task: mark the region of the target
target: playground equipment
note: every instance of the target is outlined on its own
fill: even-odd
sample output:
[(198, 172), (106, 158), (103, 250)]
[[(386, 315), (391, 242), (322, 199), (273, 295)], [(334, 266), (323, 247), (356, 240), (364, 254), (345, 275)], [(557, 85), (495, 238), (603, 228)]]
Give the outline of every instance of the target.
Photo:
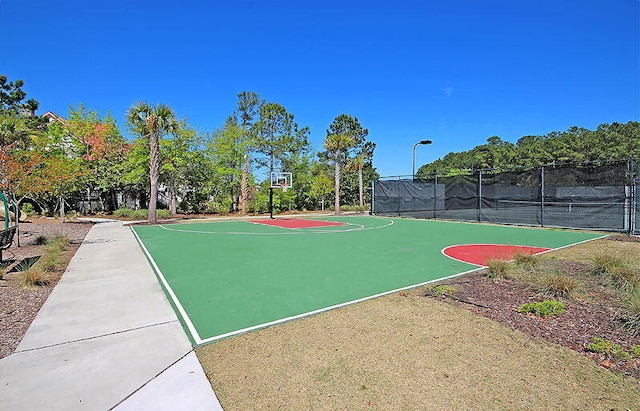
[(9, 203), (4, 193), (0, 192), (0, 196), (2, 211), (2, 216), (4, 220), (4, 229), (0, 231), (0, 264), (3, 260), (1, 252), (7, 249), (12, 245), (14, 237), (18, 228), (18, 222), (23, 213), (19, 209), (18, 205), (14, 203)]

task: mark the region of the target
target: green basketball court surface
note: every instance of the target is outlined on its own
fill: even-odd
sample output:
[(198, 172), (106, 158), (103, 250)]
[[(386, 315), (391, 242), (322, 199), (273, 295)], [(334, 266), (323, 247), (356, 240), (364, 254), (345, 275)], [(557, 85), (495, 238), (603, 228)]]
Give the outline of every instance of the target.
[(455, 276), (478, 269), (476, 265), (448, 257), (442, 250), (459, 245), (525, 246), (546, 249), (555, 249), (602, 236), (585, 232), (423, 220), (398, 219), (364, 216), (342, 216), (320, 217), (315, 216), (303, 219), (225, 220), (149, 226), (141, 225), (131, 227), (194, 343), (198, 345), (382, 295)]

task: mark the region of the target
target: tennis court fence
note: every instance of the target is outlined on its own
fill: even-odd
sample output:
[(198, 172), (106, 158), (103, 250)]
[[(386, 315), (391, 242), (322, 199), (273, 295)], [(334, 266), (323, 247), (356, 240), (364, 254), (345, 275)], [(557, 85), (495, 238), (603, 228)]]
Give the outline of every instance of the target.
[(372, 183), (372, 213), (378, 215), (540, 226), (599, 230), (640, 234), (640, 161), (635, 158), (621, 161), (537, 166), (533, 168), (504, 171), (485, 169), (458, 175), (433, 174), (427, 178), (407, 176), (385, 177)]

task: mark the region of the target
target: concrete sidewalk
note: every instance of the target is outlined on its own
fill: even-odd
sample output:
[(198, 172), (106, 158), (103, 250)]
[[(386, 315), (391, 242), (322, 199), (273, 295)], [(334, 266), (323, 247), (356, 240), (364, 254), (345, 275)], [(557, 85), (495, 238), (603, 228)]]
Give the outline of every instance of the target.
[(0, 410), (218, 410), (222, 409), (178, 320), (130, 229), (119, 222), (102, 222), (93, 227), (71, 261), (66, 271), (31, 325), (15, 353), (0, 360)]

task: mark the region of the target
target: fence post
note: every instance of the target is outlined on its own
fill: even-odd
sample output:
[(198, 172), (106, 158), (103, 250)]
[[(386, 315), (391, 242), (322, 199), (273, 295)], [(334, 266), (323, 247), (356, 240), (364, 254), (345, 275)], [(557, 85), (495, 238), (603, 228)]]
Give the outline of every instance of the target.
[(400, 198), (401, 178), (402, 177), (398, 176), (397, 191), (397, 208), (398, 212), (397, 213), (399, 218), (401, 216), (400, 211)]
[(544, 189), (545, 185), (545, 174), (544, 170), (545, 170), (544, 166), (541, 166), (541, 185), (540, 189), (541, 199), (540, 207), (541, 215), (541, 226), (544, 227), (544, 217), (545, 213), (544, 204), (545, 193)]
[(628, 185), (629, 183), (629, 191), (628, 189), (629, 197), (627, 200), (629, 205), (630, 206), (626, 208), (629, 210), (628, 217), (629, 235), (633, 235), (635, 232), (635, 226), (637, 222), (635, 219), (636, 211), (637, 211), (636, 206), (637, 203), (636, 198), (636, 188), (638, 180), (635, 174), (635, 169), (634, 165), (633, 158), (630, 157), (627, 164), (628, 168), (629, 176)]
[(370, 215), (375, 215), (375, 202), (375, 180), (372, 179), (371, 184), (371, 202)]
[(478, 191), (478, 209), (477, 218), (478, 222), (481, 222), (482, 204), (482, 170), (479, 170)]
[(437, 173), (435, 174), (434, 193), (434, 219), (437, 219), (437, 183), (438, 185)]

